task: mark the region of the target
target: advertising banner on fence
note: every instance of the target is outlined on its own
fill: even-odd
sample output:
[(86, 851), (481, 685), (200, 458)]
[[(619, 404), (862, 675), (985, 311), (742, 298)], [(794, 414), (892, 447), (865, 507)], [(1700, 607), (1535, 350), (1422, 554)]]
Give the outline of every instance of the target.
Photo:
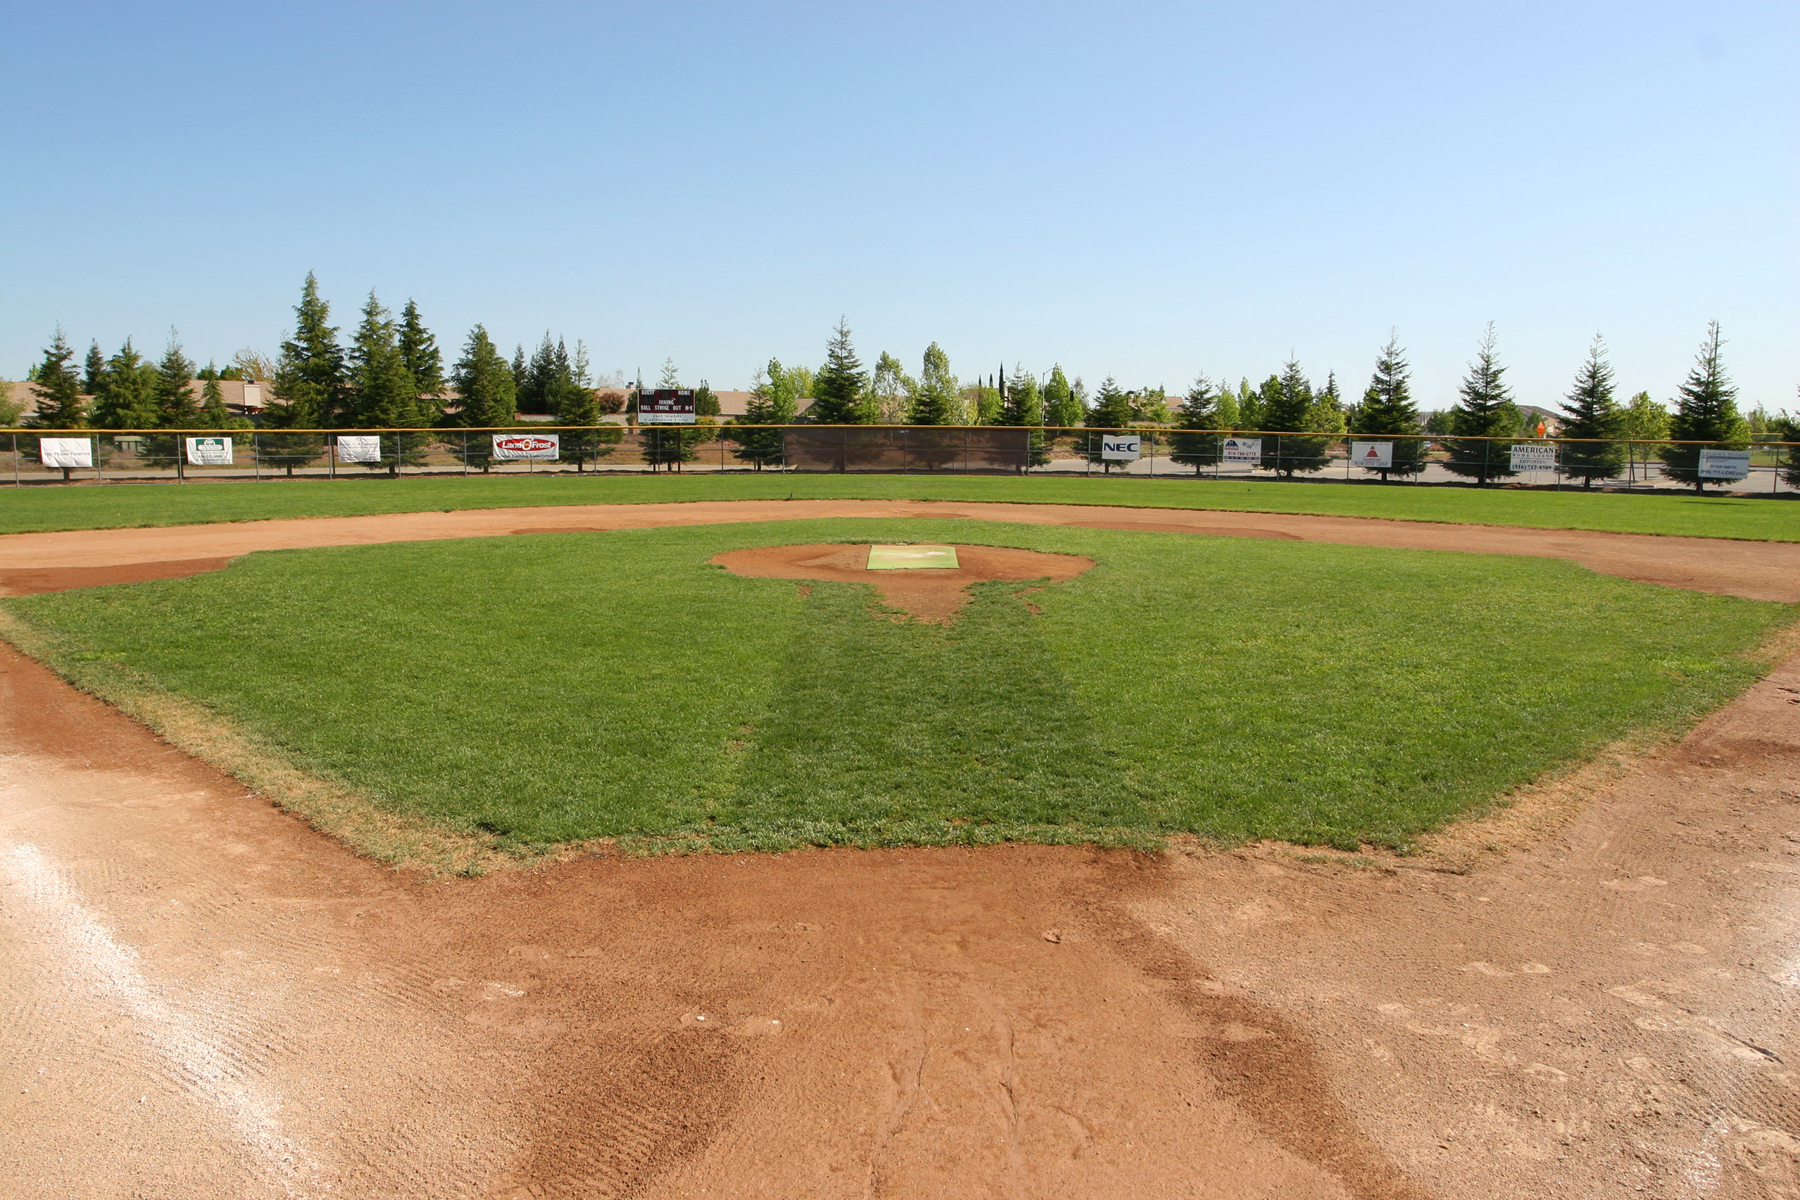
[(1222, 460), (1225, 465), (1255, 467), (1259, 466), (1262, 455), (1260, 438), (1226, 438), (1222, 445)]
[(1556, 444), (1547, 442), (1513, 444), (1510, 453), (1510, 468), (1513, 472), (1534, 471), (1554, 471), (1557, 465)]
[(493, 438), (493, 458), (501, 461), (526, 460), (558, 461), (560, 436), (556, 434), (533, 434), (507, 435), (495, 434)]
[(337, 461), (341, 463), (379, 463), (381, 459), (380, 439), (379, 435), (340, 435), (335, 438)]
[(228, 436), (185, 437), (186, 457), (189, 465), (203, 466), (218, 465), (233, 466), (233, 439)]
[(1355, 465), (1374, 470), (1389, 470), (1392, 466), (1394, 442), (1377, 442), (1353, 441), (1351, 456)]
[(1698, 476), (1703, 479), (1730, 480), (1742, 480), (1749, 474), (1750, 452), (1702, 448), (1700, 452), (1698, 466)]
[(1141, 456), (1141, 436), (1134, 434), (1120, 434), (1118, 435), (1102, 435), (1100, 456), (1103, 461), (1137, 461)]
[(696, 407), (693, 389), (670, 389), (661, 388), (640, 393), (638, 416), (638, 424), (696, 424)]
[(47, 467), (70, 468), (89, 468), (93, 466), (91, 441), (87, 438), (44, 437), (39, 439), (40, 462)]

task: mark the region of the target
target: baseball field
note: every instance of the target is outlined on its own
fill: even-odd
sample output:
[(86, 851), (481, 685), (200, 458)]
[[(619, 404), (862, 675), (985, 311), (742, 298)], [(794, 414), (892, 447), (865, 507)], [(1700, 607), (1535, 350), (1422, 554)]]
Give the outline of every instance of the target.
[[(1036, 1194), (1423, 1195), (1626, 1194), (1709, 1161), (1749, 1179), (1794, 1169), (1767, 1076), (1792, 1048), (1786, 1024), (1756, 1016), (1763, 991), (1790, 985), (1783, 803), (1792, 803), (1800, 507), (1768, 500), (1203, 482), (773, 478), (468, 480), (24, 489), (0, 499), (0, 634), (8, 638), (4, 833), (20, 933), (69, 988), (14, 959), (2, 975), (27, 1021), (92, 1030), (131, 1071), (202, 1079), (137, 1106), (131, 1153), (153, 1174), (169, 1137), (191, 1146), (174, 1178), (273, 1193), (608, 1195), (906, 1193), (1024, 1178)], [(98, 1088), (71, 1066), (45, 1087), (36, 1136), (100, 1139)], [(870, 572), (879, 547), (951, 546), (959, 566)], [(1651, 1159), (1594, 1130), (1625, 1122), (1659, 1147)]]

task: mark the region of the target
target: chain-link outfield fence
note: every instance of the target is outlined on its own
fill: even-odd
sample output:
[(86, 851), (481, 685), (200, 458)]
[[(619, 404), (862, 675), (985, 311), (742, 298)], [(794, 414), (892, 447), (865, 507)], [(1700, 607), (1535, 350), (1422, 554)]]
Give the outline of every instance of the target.
[(1800, 443), (1758, 439), (1737, 443), (1340, 435), (1290, 432), (980, 426), (673, 425), (573, 427), (529, 424), (501, 429), (213, 430), (0, 430), (0, 483), (154, 482), (474, 475), (761, 472), (1124, 476), (1129, 478), (1292, 479), (1423, 484), (1498, 484), (1567, 489), (1648, 490), (1699, 489), (1768, 494), (1800, 492)]

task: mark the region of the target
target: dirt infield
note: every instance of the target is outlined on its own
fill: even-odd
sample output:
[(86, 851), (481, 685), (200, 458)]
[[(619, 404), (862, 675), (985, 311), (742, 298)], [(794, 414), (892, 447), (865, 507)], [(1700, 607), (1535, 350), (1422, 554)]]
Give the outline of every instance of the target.
[[(1599, 766), (1417, 860), (1360, 861), (1267, 848), (1146, 855), (1043, 846), (579, 861), (474, 880), (428, 881), (360, 860), (0, 645), (0, 1129), (0, 1193), (11, 1197), (602, 1196), (1770, 1197), (1800, 1196), (1794, 992), (1800, 969), (1800, 654), (1661, 757)], [(147, 529), (56, 562), (43, 534), (0, 539), (8, 574), (218, 560), (261, 547), (186, 535), (131, 556), (130, 540), (178, 532)], [(1754, 559), (1689, 555), (1684, 586), (1763, 595), (1778, 582)], [(1605, 549), (1576, 534), (1583, 561), (1676, 573), (1675, 538)], [(358, 524), (353, 541), (393, 541), (353, 519), (219, 527), (217, 537), (297, 536), (290, 527)], [(1233, 527), (1301, 537), (1317, 519), (1232, 515)], [(896, 515), (856, 504), (799, 504), (771, 506), (793, 515)], [(967, 517), (1026, 520), (1015, 506), (955, 505)], [(913, 503), (898, 515), (954, 515)]]
[(770, 546), (727, 552), (708, 560), (747, 577), (843, 581), (874, 584), (888, 607), (904, 610), (927, 622), (949, 624), (971, 597), (966, 587), (972, 582), (1005, 580), (1028, 581), (1043, 579), (1059, 582), (1075, 577), (1096, 565), (1086, 556), (1055, 554), (1005, 547), (957, 546), (959, 567), (952, 569), (921, 569), (870, 573), (866, 565), (870, 547), (866, 545), (822, 544)]
[(0, 595), (28, 594), (44, 571), (187, 563), (233, 557), (257, 550), (525, 534), (830, 517), (927, 517), (1319, 541), (1351, 544), (1566, 558), (1599, 572), (1667, 585), (1790, 603), (1800, 602), (1800, 543), (1772, 543), (1277, 514), (1026, 504), (795, 500), (528, 508), (278, 520), (214, 525), (0, 535)]

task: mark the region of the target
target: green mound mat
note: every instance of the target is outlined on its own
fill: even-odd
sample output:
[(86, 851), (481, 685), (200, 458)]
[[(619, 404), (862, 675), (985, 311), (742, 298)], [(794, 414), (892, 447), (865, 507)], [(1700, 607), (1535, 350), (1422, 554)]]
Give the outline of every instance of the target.
[(946, 545), (872, 545), (866, 567), (870, 570), (936, 568), (943, 569), (957, 569), (959, 565), (955, 547)]

